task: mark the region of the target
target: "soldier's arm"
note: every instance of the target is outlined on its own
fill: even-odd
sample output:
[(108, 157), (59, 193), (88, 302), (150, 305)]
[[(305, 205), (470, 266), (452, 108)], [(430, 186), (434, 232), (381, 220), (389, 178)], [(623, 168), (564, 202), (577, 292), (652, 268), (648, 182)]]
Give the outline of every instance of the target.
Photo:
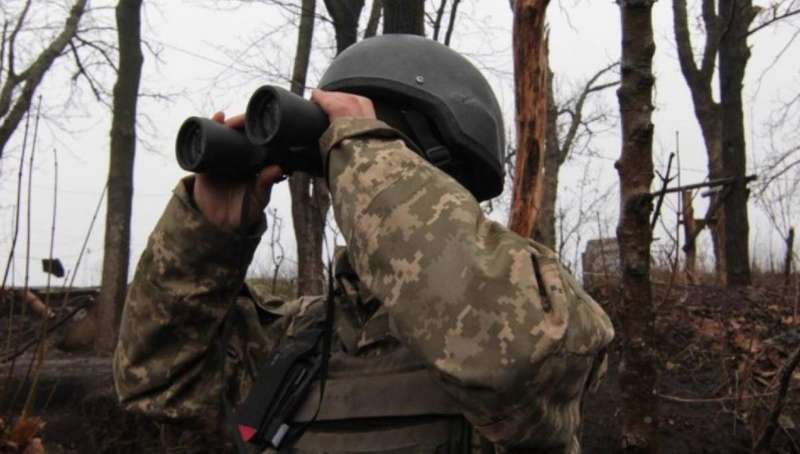
[(362, 281), (383, 300), (390, 313), (396, 334), (434, 369), (445, 387), (462, 406), (466, 416), (486, 437), (504, 446), (521, 446), (569, 451), (577, 449), (581, 396), (602, 362), (602, 351), (614, 335), (612, 325), (602, 309), (583, 292), (557, 263), (553, 254), (484, 217), (481, 207), (464, 187), (408, 149), (395, 131), (375, 119), (336, 119), (321, 141), (337, 222), (347, 242), (352, 263)]
[(116, 389), (121, 401), (128, 409), (153, 416), (213, 424), (218, 416), (221, 386), (227, 379), (215, 350), (222, 331), (223, 321), (241, 288), (246, 271), (264, 228), (262, 223), (249, 235), (234, 234), (207, 221), (194, 205), (191, 197), (193, 178), (181, 181), (151, 236), (139, 262), (135, 277), (130, 287), (123, 313), (113, 367)]

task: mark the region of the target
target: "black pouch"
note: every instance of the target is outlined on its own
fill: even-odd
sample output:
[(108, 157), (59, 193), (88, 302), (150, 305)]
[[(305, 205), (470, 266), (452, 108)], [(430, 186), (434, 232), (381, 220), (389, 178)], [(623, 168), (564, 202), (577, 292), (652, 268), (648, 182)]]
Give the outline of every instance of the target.
[(319, 381), (319, 393), (318, 414), (324, 393), (333, 334), (334, 308), (332, 270), (329, 263), (328, 294), (325, 304), (325, 316), (324, 320), (286, 340), (269, 356), (259, 371), (255, 381), (247, 397), (238, 407), (233, 418), (241, 441), (254, 445), (261, 449), (272, 448), (280, 451), (293, 445), (316, 417), (305, 423), (293, 423), (292, 418), (307, 398), (315, 379)]
[(285, 443), (295, 440), (302, 434), (303, 427), (291, 423), (291, 419), (310, 391), (311, 386), (321, 370), (323, 363), (322, 340), (325, 335), (325, 327), (307, 329), (289, 340), (269, 356), (259, 372), (257, 378), (249, 394), (236, 411), (235, 419), (239, 435), (243, 441), (264, 448), (280, 449)]

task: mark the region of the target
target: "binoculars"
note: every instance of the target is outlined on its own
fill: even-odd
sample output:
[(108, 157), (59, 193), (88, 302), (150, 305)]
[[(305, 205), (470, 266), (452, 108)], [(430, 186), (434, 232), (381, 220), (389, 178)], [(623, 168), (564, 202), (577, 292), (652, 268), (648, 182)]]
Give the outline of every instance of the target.
[(245, 114), (245, 131), (237, 130), (207, 118), (191, 117), (184, 121), (179, 130), (176, 142), (176, 156), (179, 164), (185, 171), (217, 175), (235, 179), (241, 179), (253, 176), (266, 166), (277, 164), (287, 173), (299, 171), (315, 176), (322, 176), (323, 168), (318, 141), (329, 125), (328, 116), (315, 104), (282, 88), (271, 86), (262, 86), (250, 97)]

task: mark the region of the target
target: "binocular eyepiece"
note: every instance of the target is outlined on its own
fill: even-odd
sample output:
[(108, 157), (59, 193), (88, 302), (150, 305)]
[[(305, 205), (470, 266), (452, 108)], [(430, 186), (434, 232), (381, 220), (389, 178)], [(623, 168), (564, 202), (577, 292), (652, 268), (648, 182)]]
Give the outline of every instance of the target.
[(320, 137), (329, 126), (328, 116), (315, 104), (284, 89), (274, 86), (262, 86), (250, 97), (245, 116), (245, 131), (237, 130), (207, 118), (191, 117), (184, 121), (179, 130), (176, 142), (176, 155), (179, 165), (185, 170), (196, 173), (205, 173), (234, 178), (246, 178), (255, 174), (268, 165), (278, 164), (288, 173), (299, 171), (315, 176), (322, 176), (323, 168), (318, 142)]

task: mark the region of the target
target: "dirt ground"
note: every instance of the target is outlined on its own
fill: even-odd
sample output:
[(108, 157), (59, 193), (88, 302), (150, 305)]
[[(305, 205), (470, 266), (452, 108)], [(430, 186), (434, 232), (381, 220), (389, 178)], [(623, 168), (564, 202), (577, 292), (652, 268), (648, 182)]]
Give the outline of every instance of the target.
[[(800, 320), (794, 317), (797, 303), (795, 296), (788, 298), (780, 285), (764, 286), (743, 290), (727, 290), (712, 286), (662, 285), (655, 287), (658, 321), (658, 360), (661, 367), (660, 381), (656, 391), (660, 407), (659, 428), (665, 453), (749, 453), (752, 441), (762, 429), (765, 418), (775, 398), (778, 371), (788, 355), (800, 342)], [(109, 360), (82, 353), (66, 353), (53, 349), (45, 362), (32, 403), (32, 414), (45, 422), (41, 435), (48, 453), (126, 452), (219, 452), (225, 449), (215, 437), (163, 426), (147, 419), (126, 414), (119, 409), (113, 397)], [(608, 376), (597, 392), (586, 401), (583, 439), (584, 453), (621, 453), (620, 442), (622, 400), (617, 377), (620, 360), (619, 344), (616, 340), (611, 351)], [(774, 453), (800, 453), (800, 372), (796, 370), (780, 424), (772, 444)], [(19, 415), (26, 396), (26, 388), (18, 390), (18, 384), (25, 375), (31, 356), (27, 353), (16, 359), (14, 378), (8, 379), (9, 363), (0, 364), (0, 379), (3, 384), (0, 419), (8, 421)], [(615, 319), (619, 299), (603, 297), (602, 292), (598, 297)], [(2, 340), (7, 338), (7, 314), (0, 318)], [(12, 335), (23, 336), (31, 327), (13, 329)]]

